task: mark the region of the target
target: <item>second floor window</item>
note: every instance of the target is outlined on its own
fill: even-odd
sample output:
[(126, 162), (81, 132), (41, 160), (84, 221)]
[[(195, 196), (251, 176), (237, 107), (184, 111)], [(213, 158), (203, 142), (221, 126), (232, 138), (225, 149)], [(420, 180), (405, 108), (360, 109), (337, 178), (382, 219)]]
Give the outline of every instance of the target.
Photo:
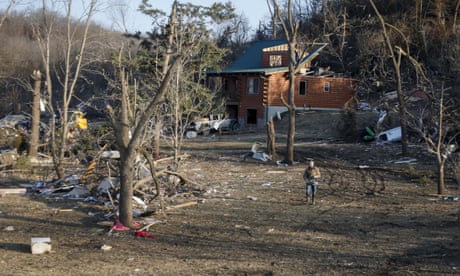
[(248, 78), (247, 93), (250, 94), (258, 94), (259, 92), (259, 79), (257, 78)]
[(306, 96), (307, 92), (307, 81), (303, 80), (302, 79), (299, 83), (299, 87), (298, 92), (299, 96)]
[(270, 57), (269, 63), (270, 61), (270, 67), (274, 67), (281, 66), (282, 64), (282, 59), (281, 55), (270, 55), (269, 59)]

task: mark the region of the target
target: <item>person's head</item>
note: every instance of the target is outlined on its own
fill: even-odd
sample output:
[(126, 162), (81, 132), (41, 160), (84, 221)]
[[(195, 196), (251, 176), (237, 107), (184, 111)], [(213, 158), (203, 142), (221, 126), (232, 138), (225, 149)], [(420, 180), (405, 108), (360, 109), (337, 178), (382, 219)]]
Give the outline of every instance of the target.
[(314, 160), (312, 159), (308, 159), (308, 166), (310, 167), (314, 167)]

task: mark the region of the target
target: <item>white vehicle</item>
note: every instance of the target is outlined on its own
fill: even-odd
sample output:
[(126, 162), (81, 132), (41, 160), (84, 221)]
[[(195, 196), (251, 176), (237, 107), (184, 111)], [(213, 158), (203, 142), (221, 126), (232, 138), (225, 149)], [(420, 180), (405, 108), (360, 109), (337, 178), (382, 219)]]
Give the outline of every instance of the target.
[(190, 124), (186, 131), (186, 136), (189, 138), (193, 138), (200, 134), (207, 135), (215, 131), (236, 131), (240, 129), (240, 125), (236, 119), (229, 118), (225, 118), (221, 115), (211, 115), (205, 118), (200, 118), (196, 120)]

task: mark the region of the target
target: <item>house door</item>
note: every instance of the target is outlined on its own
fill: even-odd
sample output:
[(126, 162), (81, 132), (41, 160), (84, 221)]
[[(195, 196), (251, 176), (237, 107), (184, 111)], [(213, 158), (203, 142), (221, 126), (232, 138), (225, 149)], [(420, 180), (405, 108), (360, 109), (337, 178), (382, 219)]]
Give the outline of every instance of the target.
[(247, 124), (250, 125), (256, 125), (257, 123), (257, 109), (247, 109)]
[(226, 111), (228, 118), (237, 119), (238, 115), (238, 105), (227, 105), (226, 110)]

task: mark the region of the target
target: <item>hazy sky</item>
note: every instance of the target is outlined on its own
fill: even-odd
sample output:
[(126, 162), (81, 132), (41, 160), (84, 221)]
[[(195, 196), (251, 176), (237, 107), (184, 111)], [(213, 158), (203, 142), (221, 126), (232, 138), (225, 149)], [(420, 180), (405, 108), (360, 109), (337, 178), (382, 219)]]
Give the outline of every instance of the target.
[[(262, 20), (269, 14), (266, 2), (266, 0), (230, 0), (232, 2), (236, 9), (236, 14), (243, 14), (248, 20), (252, 30), (256, 29), (260, 20)], [(107, 3), (111, 2), (114, 3), (124, 3), (123, 10), (127, 15), (127, 22), (125, 24), (129, 31), (146, 31), (150, 29), (151, 22), (150, 18), (137, 11), (138, 8), (142, 0), (107, 0)], [(120, 29), (116, 22), (119, 14), (119, 9), (117, 10), (116, 5), (111, 4), (107, 4), (98, 14), (95, 18), (95, 21), (105, 26)], [(149, 0), (153, 7), (169, 12), (169, 11), (174, 0)], [(194, 4), (208, 6), (216, 2), (227, 2), (228, 0), (181, 0), (181, 2), (190, 2)]]
[[(98, 0), (98, 9), (93, 19), (97, 24), (119, 31), (124, 31), (120, 13), (121, 9), (125, 15), (126, 21), (124, 24), (129, 32), (140, 31), (144, 32), (149, 30), (152, 22), (149, 17), (139, 12), (138, 8), (143, 0)], [(269, 15), (266, 0), (178, 0), (182, 3), (189, 2), (199, 5), (208, 6), (216, 2), (226, 2), (230, 1), (234, 6), (238, 15), (243, 15), (248, 19), (252, 32), (257, 28), (260, 20), (264, 20)], [(42, 7), (42, 1), (36, 0), (15, 0), (14, 10), (26, 11), (30, 11)], [(73, 16), (77, 18), (83, 15), (84, 7), (90, 3), (90, 0), (73, 0), (72, 12)], [(154, 7), (169, 13), (173, 0), (149, 0), (149, 3)], [(46, 0), (47, 6), (51, 9), (59, 10), (65, 13), (64, 5), (65, 1), (55, 0)], [(0, 0), (0, 11), (3, 11), (12, 0)]]

